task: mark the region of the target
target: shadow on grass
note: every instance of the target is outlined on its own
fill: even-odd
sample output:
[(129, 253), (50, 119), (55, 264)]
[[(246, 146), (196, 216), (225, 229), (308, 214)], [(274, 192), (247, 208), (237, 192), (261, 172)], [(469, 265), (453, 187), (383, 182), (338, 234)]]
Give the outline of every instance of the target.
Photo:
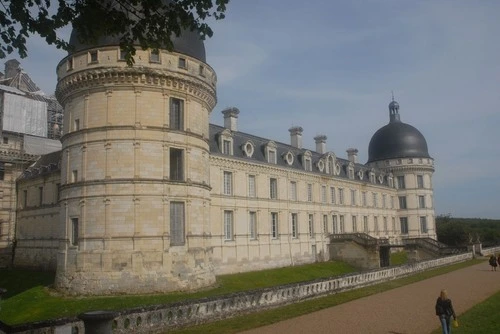
[(33, 288), (39, 286), (47, 287), (52, 285), (56, 274), (52, 272), (46, 272), (26, 270), (10, 269), (0, 269), (0, 287), (6, 289), (7, 293), (2, 296), (2, 300), (5, 300), (16, 295)]

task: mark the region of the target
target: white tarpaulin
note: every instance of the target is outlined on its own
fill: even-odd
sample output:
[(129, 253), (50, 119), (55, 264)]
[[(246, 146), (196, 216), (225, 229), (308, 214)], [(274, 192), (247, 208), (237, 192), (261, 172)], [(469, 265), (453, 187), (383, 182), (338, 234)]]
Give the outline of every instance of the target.
[(47, 106), (46, 102), (36, 100), (25, 97), (4, 92), (3, 105), (3, 130), (43, 137), (47, 137)]
[(61, 142), (58, 140), (54, 140), (46, 138), (34, 137), (35, 136), (24, 135), (24, 147), (25, 153), (35, 155), (42, 155), (50, 153), (61, 150), (62, 146)]

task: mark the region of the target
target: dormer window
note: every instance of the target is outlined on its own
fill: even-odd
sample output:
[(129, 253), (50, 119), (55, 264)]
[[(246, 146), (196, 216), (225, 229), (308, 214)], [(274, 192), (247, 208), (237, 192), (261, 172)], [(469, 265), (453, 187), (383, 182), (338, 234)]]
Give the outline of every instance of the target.
[(375, 172), (372, 170), (371, 170), (369, 175), (370, 179), (370, 183), (376, 183), (376, 181)]
[(266, 146), (265, 152), (266, 156), (266, 159), (268, 163), (275, 164), (277, 163), (277, 147), (274, 141), (270, 141)]
[(284, 158), (285, 162), (289, 165), (292, 165), (294, 161), (294, 156), (292, 152), (288, 151), (284, 156)]
[(233, 140), (231, 131), (227, 129), (225, 129), (220, 133), (219, 144), (222, 154), (229, 155), (233, 155)]
[(151, 50), (150, 55), (149, 61), (152, 63), (160, 63), (160, 54), (158, 50)]
[(187, 62), (185, 58), (179, 57), (178, 62), (178, 67), (184, 69), (188, 68), (187, 67)]
[(350, 162), (348, 166), (347, 165), (348, 177), (350, 179), (354, 179), (354, 163)]
[(381, 184), (383, 184), (384, 180), (384, 175), (380, 174), (378, 177), (378, 182)]
[(320, 172), (323, 172), (325, 168), (325, 164), (323, 160), (324, 159), (320, 159), (317, 163), (317, 166)]
[(341, 166), (340, 163), (336, 163), (335, 165), (335, 169), (334, 174), (336, 175), (340, 175), (341, 170)]
[(328, 174), (335, 174), (335, 156), (334, 156), (329, 153), (328, 154), (326, 160), (325, 168), (325, 172)]
[(312, 162), (311, 153), (310, 151), (306, 151), (303, 156), (303, 165), (305, 170), (308, 171), (312, 171)]
[(394, 186), (394, 181), (392, 173), (390, 175), (389, 173), (388, 179), (388, 183), (389, 187), (393, 188)]
[(363, 170), (359, 170), (357, 174), (358, 174), (358, 178), (361, 180), (363, 180), (364, 176), (364, 172)]
[(243, 151), (246, 157), (251, 158), (253, 156), (254, 150), (254, 146), (252, 142), (251, 141), (247, 141), (243, 146)]
[(88, 62), (91, 63), (97, 63), (98, 61), (98, 51), (96, 50), (94, 51), (90, 51), (88, 54)]

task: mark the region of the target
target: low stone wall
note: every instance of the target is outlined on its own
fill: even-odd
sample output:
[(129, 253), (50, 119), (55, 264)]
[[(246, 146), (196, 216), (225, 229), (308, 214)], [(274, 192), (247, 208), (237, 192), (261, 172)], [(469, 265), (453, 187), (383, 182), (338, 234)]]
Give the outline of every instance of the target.
[(481, 255), (484, 256), (499, 255), (500, 253), (500, 246), (495, 246), (497, 247), (486, 248), (482, 248), (481, 251)]
[[(118, 317), (114, 319), (113, 333), (160, 333), (171, 329), (199, 324), (259, 311), (358, 288), (412, 275), (426, 270), (468, 260), (473, 258), (473, 253), (467, 253), (404, 265), (342, 276), (245, 292), (210, 298), (194, 300), (166, 305), (161, 305), (121, 311)], [(24, 325), (16, 327), (10, 327), (0, 326), (6, 333), (29, 333), (33, 334), (52, 333), (65, 334), (76, 333), (84, 333), (83, 323), (74, 319), (61, 319), (51, 322)]]

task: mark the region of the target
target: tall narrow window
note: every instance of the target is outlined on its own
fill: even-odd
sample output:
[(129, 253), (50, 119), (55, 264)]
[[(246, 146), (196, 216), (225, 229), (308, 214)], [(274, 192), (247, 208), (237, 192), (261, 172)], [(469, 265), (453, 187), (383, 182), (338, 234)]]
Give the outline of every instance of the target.
[(98, 51), (90, 51), (89, 54), (89, 61), (90, 63), (94, 63), (98, 62)]
[(269, 149), (268, 152), (268, 162), (274, 164), (278, 163), (277, 162), (276, 157), (276, 151), (272, 149)]
[(340, 233), (344, 233), (345, 232), (344, 219), (344, 215), (340, 215), (340, 220), (339, 225), (340, 225), (339, 227)]
[(399, 208), (402, 209), (407, 209), (406, 196), (399, 196)]
[(308, 217), (309, 235), (309, 237), (314, 238), (314, 218), (313, 214), (309, 214)]
[(363, 201), (362, 205), (365, 207), (367, 207), (367, 194), (366, 192), (362, 192), (362, 203)]
[(78, 180), (78, 172), (77, 170), (73, 170), (72, 173), (72, 182), (77, 182)]
[(335, 189), (334, 187), (330, 187), (330, 193), (331, 199), (331, 203), (334, 204), (336, 203), (336, 196)]
[(401, 234), (408, 234), (408, 221), (407, 217), (400, 217), (400, 226)]
[(79, 119), (75, 119), (74, 122), (74, 131), (78, 131), (80, 128), (80, 123)]
[(79, 233), (78, 235), (79, 228), (79, 222), (78, 218), (71, 218), (71, 239), (70, 241), (72, 246), (77, 246), (78, 244)]
[(327, 190), (326, 186), (322, 186), (321, 189), (321, 197), (322, 203), (326, 203), (327, 201)]
[(386, 194), (382, 194), (382, 206), (383, 208), (387, 208), (387, 196)]
[(392, 228), (393, 232), (396, 232), (396, 222), (395, 217), (392, 217)]
[(339, 188), (338, 190), (339, 196), (338, 201), (339, 199), (339, 204), (344, 204), (344, 190), (343, 188)]
[(249, 212), (249, 229), (250, 239), (255, 240), (257, 239), (257, 216), (256, 212)]
[(223, 152), (221, 153), (228, 155), (232, 155), (232, 149), (231, 151), (232, 144), (230, 140), (224, 139), (223, 142)]
[(377, 198), (378, 198), (377, 193), (373, 193), (373, 207), (376, 207), (374, 208), (378, 207), (378, 203)]
[(310, 202), (312, 202), (312, 191), (313, 193), (312, 186), (313, 188), (312, 184), (307, 184), (307, 200)]
[(5, 166), (4, 162), (0, 162), (0, 180), (4, 180), (5, 174)]
[(427, 221), (425, 216), (421, 216), (420, 219), (420, 225), (421, 233), (428, 233), (427, 225)]
[(255, 175), (249, 175), (248, 178), (248, 196), (251, 197), (256, 197), (256, 188)]
[(291, 216), (291, 230), (292, 238), (297, 238), (298, 236), (298, 218), (297, 213), (292, 213)]
[(312, 171), (312, 162), (310, 158), (306, 158), (305, 161), (305, 170), (308, 171)]
[(375, 233), (377, 233), (378, 235), (379, 231), (378, 218), (376, 215), (374, 218), (374, 227)]
[(223, 188), (224, 186), (223, 192), (224, 190), (224, 195), (232, 195), (232, 187), (233, 189), (232, 182), (232, 176), (233, 178), (232, 172), (228, 172), (226, 170), (223, 174)]
[(328, 217), (327, 215), (323, 215), (323, 232), (327, 234), (329, 233), (328, 224)]
[(224, 234), (225, 240), (233, 240), (233, 211), (224, 211)]
[(270, 178), (270, 198), (273, 199), (277, 199), (277, 190), (278, 192), (277, 185), (277, 179), (273, 178)]
[(170, 128), (178, 130), (183, 130), (184, 106), (184, 101), (180, 99), (176, 98), (170, 98), (170, 113), (169, 118), (170, 124)]
[(274, 212), (272, 212), (271, 215), (271, 236), (273, 239), (277, 239), (279, 235), (279, 234), (278, 227), (279, 229), (278, 222), (278, 213)]
[(355, 206), (357, 204), (356, 199), (356, 190), (351, 189), (351, 205)]
[(417, 175), (417, 187), (420, 188), (424, 188), (424, 182), (423, 175)]
[(388, 228), (387, 217), (383, 217), (383, 224), (384, 232), (388, 232)]
[(352, 228), (353, 232), (357, 232), (357, 218), (356, 216), (352, 216)]
[(363, 216), (363, 229), (364, 233), (368, 233), (369, 232), (368, 223), (368, 218), (367, 216)]
[(185, 180), (184, 179), (183, 166), (183, 151), (182, 149), (170, 148), (170, 180), (181, 181)]
[(397, 183), (398, 189), (404, 189), (406, 188), (405, 184), (405, 180), (404, 175), (402, 176), (397, 176)]
[(426, 207), (425, 202), (425, 196), (418, 196), (419, 204), (419, 208), (424, 208)]
[(184, 202), (170, 202), (170, 246), (180, 246), (185, 244), (185, 219)]
[(337, 215), (332, 215), (332, 223), (333, 233), (336, 234), (338, 233), (338, 226)]
[(42, 206), (43, 204), (43, 187), (39, 187), (39, 206)]
[(297, 200), (297, 185), (295, 181), (291, 181), (290, 184), (290, 200), (295, 201)]

